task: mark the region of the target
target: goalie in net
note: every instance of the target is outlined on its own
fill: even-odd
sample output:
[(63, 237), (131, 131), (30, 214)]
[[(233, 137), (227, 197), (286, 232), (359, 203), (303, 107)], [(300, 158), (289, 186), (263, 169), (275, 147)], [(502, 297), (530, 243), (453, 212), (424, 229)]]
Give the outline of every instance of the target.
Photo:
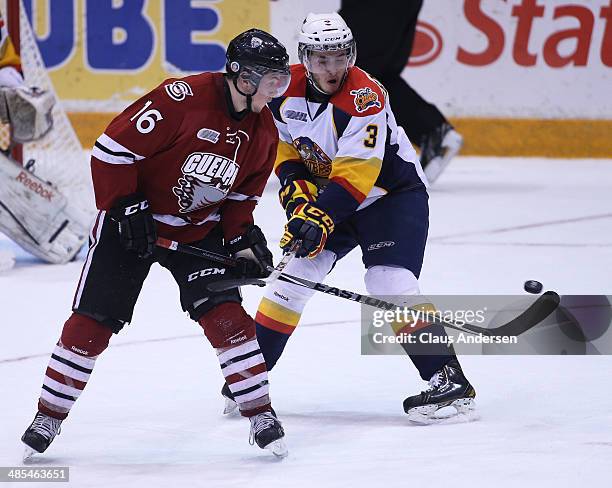
[(32, 254), (49, 263), (64, 263), (73, 259), (87, 239), (89, 225), (94, 212), (93, 195), (85, 155), (65, 113), (59, 104), (39, 52), (30, 26), (20, 1), (10, 2), (13, 11), (8, 13), (16, 20), (11, 26), (15, 33), (10, 32), (0, 12), (0, 221), (0, 231)]

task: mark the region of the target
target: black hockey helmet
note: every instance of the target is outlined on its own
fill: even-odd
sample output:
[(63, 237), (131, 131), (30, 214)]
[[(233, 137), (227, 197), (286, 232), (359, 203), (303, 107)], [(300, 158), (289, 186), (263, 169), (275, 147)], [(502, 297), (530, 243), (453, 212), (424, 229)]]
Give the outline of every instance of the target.
[(285, 47), (272, 35), (259, 29), (251, 29), (240, 34), (229, 42), (226, 54), (226, 71), (229, 78), (234, 80), (234, 84), (237, 88), (237, 78), (247, 81), (253, 85), (253, 93), (240, 93), (246, 96), (253, 95), (257, 92), (260, 82), (266, 74), (271, 73), (281, 76), (282, 80), (276, 90), (275, 96), (280, 96), (288, 86), (290, 79), (289, 56)]

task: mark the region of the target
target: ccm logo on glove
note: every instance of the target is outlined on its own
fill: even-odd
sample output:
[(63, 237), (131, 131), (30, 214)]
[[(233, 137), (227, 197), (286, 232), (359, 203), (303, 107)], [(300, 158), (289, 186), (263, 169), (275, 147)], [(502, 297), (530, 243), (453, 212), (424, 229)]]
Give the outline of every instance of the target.
[(132, 215), (149, 208), (149, 204), (147, 200), (144, 200), (136, 204), (127, 207), (126, 206), (124, 215), (128, 216)]

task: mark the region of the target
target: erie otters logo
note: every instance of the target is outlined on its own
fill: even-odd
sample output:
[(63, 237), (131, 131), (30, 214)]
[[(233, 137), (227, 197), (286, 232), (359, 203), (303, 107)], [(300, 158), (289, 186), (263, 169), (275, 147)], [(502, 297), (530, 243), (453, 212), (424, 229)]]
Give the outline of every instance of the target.
[(355, 90), (351, 90), (350, 94), (354, 96), (354, 102), (357, 112), (361, 113), (367, 111), (369, 108), (374, 107), (381, 108), (381, 104), (378, 98), (378, 94), (369, 87), (366, 87)]
[(332, 168), (332, 164), (331, 160), (317, 144), (308, 137), (298, 137), (293, 141), (293, 145), (298, 152), (305, 165), (314, 176), (324, 178), (328, 178)]
[(240, 166), (226, 157), (211, 153), (195, 152), (188, 156), (182, 167), (183, 176), (178, 181), (178, 186), (173, 187), (172, 191), (178, 198), (180, 213), (189, 213), (217, 203), (226, 197), (236, 178)]

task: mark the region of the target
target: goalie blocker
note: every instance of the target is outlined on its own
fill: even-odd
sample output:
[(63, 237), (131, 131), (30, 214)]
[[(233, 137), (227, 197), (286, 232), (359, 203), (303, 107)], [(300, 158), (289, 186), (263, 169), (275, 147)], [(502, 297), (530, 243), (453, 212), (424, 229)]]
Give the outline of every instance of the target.
[(88, 229), (78, 218), (69, 201), (54, 187), (34, 175), (0, 152), (0, 230), (26, 250), (45, 261), (56, 264), (66, 263), (73, 259), (87, 239)]

